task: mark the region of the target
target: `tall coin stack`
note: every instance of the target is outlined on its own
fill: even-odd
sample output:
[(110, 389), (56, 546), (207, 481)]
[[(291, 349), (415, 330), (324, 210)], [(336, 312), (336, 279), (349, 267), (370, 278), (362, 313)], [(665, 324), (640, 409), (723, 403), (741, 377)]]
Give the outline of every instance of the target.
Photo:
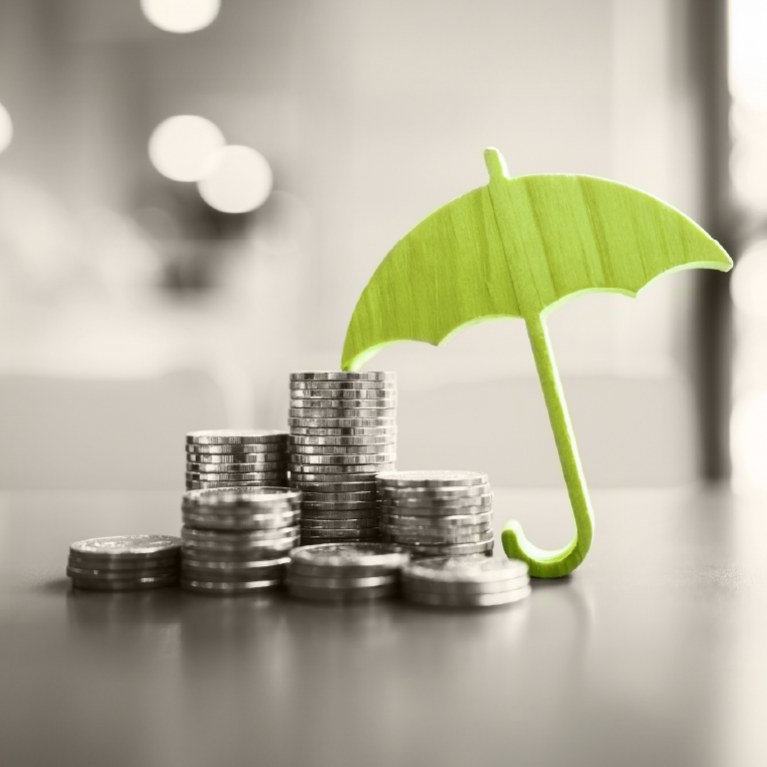
[(477, 472), (435, 471), (391, 471), (380, 473), (377, 478), (382, 533), (384, 540), (399, 544), (409, 549), (413, 556), (432, 557), (478, 554), (491, 554), (493, 549), (492, 512), (492, 495), (487, 475)]
[(186, 590), (211, 594), (241, 594), (279, 586), (283, 581), (290, 552), (299, 540), (300, 492), (280, 487), (255, 487), (251, 488), (226, 488), (185, 492), (182, 504), (183, 527), (181, 533), (181, 584)]
[(393, 468), (396, 455), (396, 377), (394, 373), (381, 371), (351, 372), (295, 372), (290, 376), (289, 447), (290, 486), (303, 491), (301, 526), (303, 544), (343, 541), (374, 541), (380, 538), (375, 476), (378, 472)]
[(287, 486), (287, 448), (288, 436), (286, 432), (248, 429), (224, 429), (189, 432), (186, 437), (186, 490), (212, 489), (220, 487), (255, 486)]

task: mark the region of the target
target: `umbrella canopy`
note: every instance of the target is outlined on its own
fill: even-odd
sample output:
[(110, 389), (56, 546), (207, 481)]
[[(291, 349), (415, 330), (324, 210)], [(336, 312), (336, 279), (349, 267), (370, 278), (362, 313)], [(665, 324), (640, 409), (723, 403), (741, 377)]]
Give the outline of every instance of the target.
[(528, 543), (514, 522), (503, 535), (506, 553), (528, 560), (532, 574), (547, 577), (565, 575), (581, 562), (590, 544), (593, 522), (580, 463), (543, 317), (562, 301), (584, 292), (607, 291), (632, 295), (664, 272), (695, 268), (729, 270), (733, 263), (721, 246), (687, 216), (649, 194), (609, 180), (577, 175), (537, 175), (509, 178), (499, 151), (485, 150), (490, 183), (447, 204), (422, 221), (390, 250), (363, 291), (350, 320), (342, 356), (342, 369), (357, 369), (384, 346), (406, 339), (438, 345), (460, 327), (498, 317), (521, 317), (526, 323), (576, 520), (577, 538), (560, 550), (546, 553)]

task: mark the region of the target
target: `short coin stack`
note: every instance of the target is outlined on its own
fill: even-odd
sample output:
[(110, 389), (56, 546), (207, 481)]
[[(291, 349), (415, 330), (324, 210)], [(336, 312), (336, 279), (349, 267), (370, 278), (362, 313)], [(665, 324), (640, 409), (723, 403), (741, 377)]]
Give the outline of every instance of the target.
[(381, 470), (393, 468), (396, 455), (396, 379), (394, 373), (379, 371), (355, 372), (328, 371), (292, 373), (290, 377), (291, 396), (289, 418), (290, 431), (289, 460), (292, 486), (303, 491), (302, 516), (302, 543), (307, 544), (334, 541), (372, 541), (380, 538), (376, 500), (375, 475)]
[(181, 584), (186, 590), (211, 594), (243, 594), (279, 586), (283, 581), (290, 551), (299, 541), (300, 492), (280, 487), (234, 488), (186, 491), (182, 504), (183, 527), (182, 538)]
[(106, 591), (142, 590), (177, 585), (179, 580), (180, 538), (162, 535), (127, 535), (88, 539), (73, 543), (70, 547), (67, 572), (75, 588)]
[(409, 561), (409, 554), (400, 547), (382, 543), (330, 543), (300, 547), (293, 551), (288, 571), (287, 584), (290, 594), (298, 598), (336, 602), (367, 601), (392, 596), (398, 592), (401, 568)]
[(405, 598), (412, 602), (439, 607), (486, 607), (510, 604), (525, 598), (531, 593), (527, 564), (518, 560), (502, 560), (480, 555), (434, 558), (415, 561), (405, 566), (402, 575), (402, 587)]
[(407, 547), (414, 556), (434, 557), (493, 553), (492, 496), (487, 475), (477, 472), (433, 471), (390, 471), (380, 473), (377, 478), (381, 524), (384, 539)]
[(224, 429), (189, 432), (186, 437), (186, 489), (191, 490), (238, 486), (287, 486), (287, 432), (247, 429), (238, 430)]

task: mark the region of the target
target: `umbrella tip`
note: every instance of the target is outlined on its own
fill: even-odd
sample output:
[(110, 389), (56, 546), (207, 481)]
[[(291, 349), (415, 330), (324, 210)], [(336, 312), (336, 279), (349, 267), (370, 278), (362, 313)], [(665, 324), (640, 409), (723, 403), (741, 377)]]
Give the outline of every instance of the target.
[(502, 155), (499, 150), (493, 147), (489, 147), (484, 150), (485, 161), (490, 177), (491, 181), (508, 178), (506, 163)]

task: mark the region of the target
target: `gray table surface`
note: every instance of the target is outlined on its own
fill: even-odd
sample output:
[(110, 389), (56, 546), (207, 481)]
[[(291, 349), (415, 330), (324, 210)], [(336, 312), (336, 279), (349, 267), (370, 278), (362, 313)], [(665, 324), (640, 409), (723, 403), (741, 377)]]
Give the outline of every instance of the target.
[[(421, 610), (399, 602), (347, 608), (296, 602), (284, 597), (209, 598), (169, 590), (115, 595), (71, 591), (63, 574), (70, 541), (115, 533), (179, 531), (179, 496), (155, 494), (0, 494), (0, 766), (95, 765), (240, 767), (244, 765), (567, 765), (763, 765), (767, 763), (767, 568), (764, 561), (767, 509), (763, 503), (738, 501), (721, 491), (595, 493), (598, 528), (591, 556), (570, 580), (536, 583), (531, 599), (510, 608), (479, 612)], [(555, 495), (496, 491), (497, 527), (514, 514), (539, 545), (561, 545), (568, 533), (568, 511)]]

